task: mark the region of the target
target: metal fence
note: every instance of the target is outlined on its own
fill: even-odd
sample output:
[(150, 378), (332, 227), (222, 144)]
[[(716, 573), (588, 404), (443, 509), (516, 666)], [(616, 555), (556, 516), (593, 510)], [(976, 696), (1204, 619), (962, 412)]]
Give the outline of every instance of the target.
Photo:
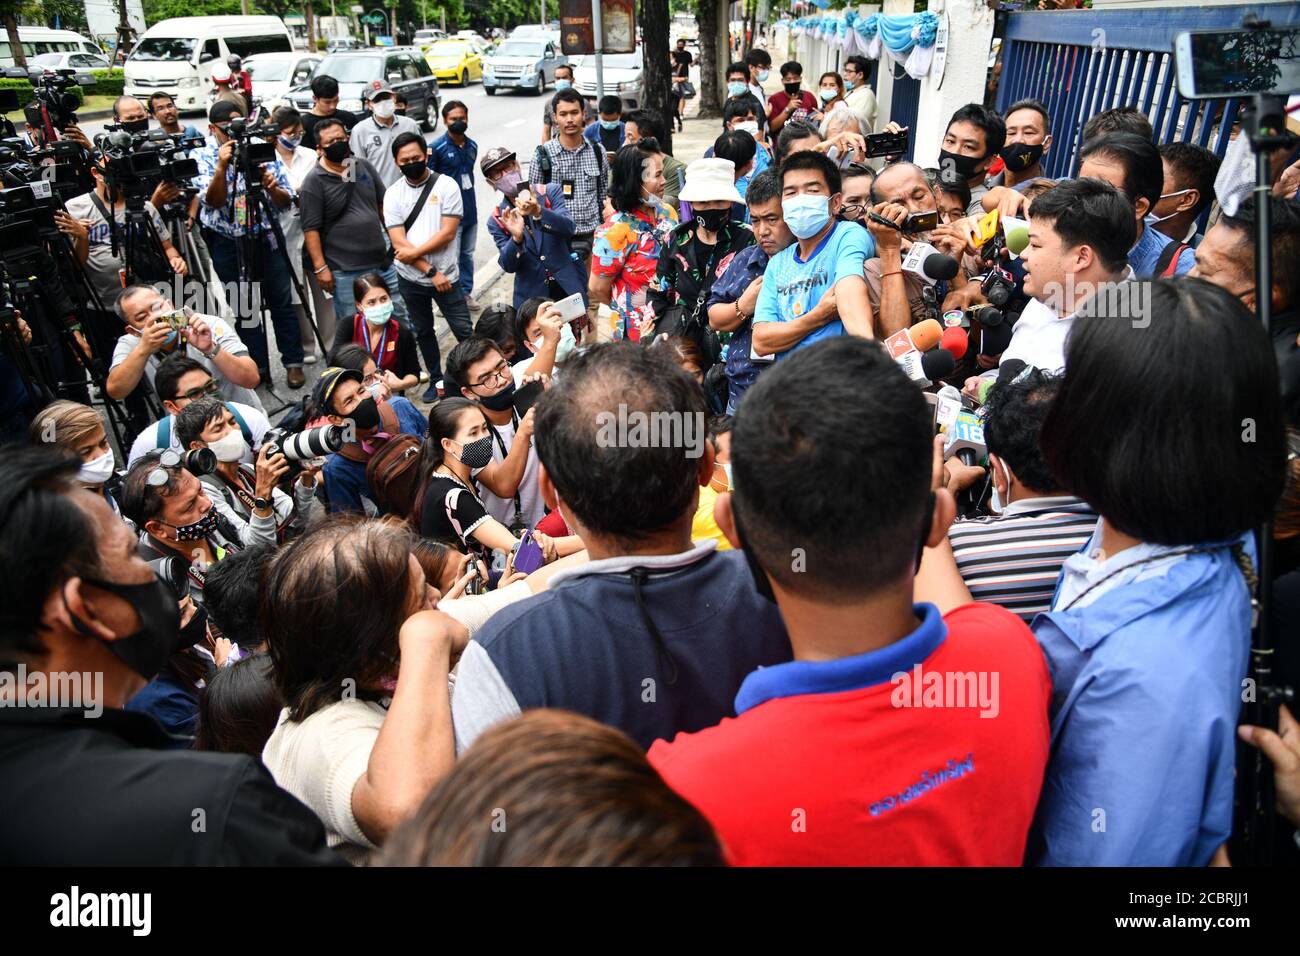
[[(1237, 98), (1187, 101), (1177, 93), (1173, 47), (1174, 37), (1185, 30), (1237, 29), (1248, 12), (1270, 21), (1275, 27), (1300, 25), (1300, 3), (1216, 7), (1162, 7), (1108, 11), (1021, 12), (1009, 14), (1002, 50), (1002, 70), (997, 102), (999, 113), (1021, 98), (1036, 98), (1047, 104), (1054, 141), (1045, 162), (1045, 174), (1056, 179), (1076, 173), (1078, 147), (1084, 122), (1101, 110), (1134, 104), (1151, 119), (1156, 143), (1194, 142), (1223, 156), (1241, 100)], [(893, 118), (898, 119), (899, 105), (895, 105)]]

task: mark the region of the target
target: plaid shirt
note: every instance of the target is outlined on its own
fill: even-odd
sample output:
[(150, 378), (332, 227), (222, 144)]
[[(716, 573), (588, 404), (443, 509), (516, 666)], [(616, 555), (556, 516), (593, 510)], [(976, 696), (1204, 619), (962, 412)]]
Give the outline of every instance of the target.
[[(220, 208), (209, 207), (206, 197), (207, 190), (215, 174), (218, 150), (214, 142), (192, 152), (191, 157), (197, 161), (199, 173), (191, 182), (199, 188), (201, 225), (232, 239), (246, 234), (247, 212), (246, 202), (247, 192), (242, 173), (237, 175), (233, 162), (226, 170), (227, 202)], [(285, 167), (278, 157), (266, 166), (271, 169), (278, 187), (293, 197), (295, 193), (289, 181)], [(270, 232), (269, 224), (261, 220), (255, 229), (258, 234)], [(278, 217), (280, 212), (268, 195), (269, 205)]]
[[(608, 190), (608, 162), (590, 141), (584, 138), (580, 147), (572, 151), (564, 148), (557, 138), (536, 147), (530, 170), (530, 184), (535, 191), (539, 184), (557, 183), (562, 186), (567, 207), (574, 222), (576, 234), (592, 233), (603, 222), (603, 206)], [(544, 156), (550, 161), (550, 176), (544, 175)]]

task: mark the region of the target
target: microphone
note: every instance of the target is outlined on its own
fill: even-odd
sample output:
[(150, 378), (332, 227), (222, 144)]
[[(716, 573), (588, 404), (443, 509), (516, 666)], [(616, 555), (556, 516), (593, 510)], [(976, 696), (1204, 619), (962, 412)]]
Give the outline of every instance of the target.
[(1022, 360), (1013, 358), (1005, 361), (1000, 364), (996, 378), (982, 380), (979, 387), (979, 402), (984, 405), (987, 401), (989, 393), (997, 386), (1014, 381), (1020, 376), (1034, 368)]
[(1012, 328), (1008, 323), (989, 328), (985, 328), (981, 335), (979, 354), (989, 356), (999, 355), (1009, 346), (1012, 336)]
[(939, 252), (929, 243), (918, 241), (912, 244), (902, 263), (903, 270), (919, 277), (924, 282), (931, 285), (941, 280), (950, 280), (956, 276), (960, 267), (958, 261), (952, 257)]
[(1004, 319), (1003, 313), (998, 309), (993, 306), (984, 306), (975, 313), (975, 318), (983, 327), (988, 328), (994, 327), (1003, 323)]
[(945, 329), (942, 334), (940, 342), (940, 348), (952, 354), (955, 360), (962, 359), (968, 350), (969, 338), (967, 332), (959, 326), (954, 326)]
[(963, 409), (957, 414), (953, 423), (945, 432), (947, 436), (944, 451), (945, 461), (955, 456), (968, 465), (974, 465), (981, 459), (986, 458), (988, 453), (984, 433), (984, 423), (977, 415)]
[(935, 396), (936, 407), (935, 412), (935, 424), (939, 432), (945, 433), (952, 427), (963, 408), (961, 396), (957, 389), (951, 385), (944, 385)]
[(929, 382), (939, 381), (953, 374), (956, 369), (956, 360), (952, 353), (944, 349), (940, 348), (928, 352), (922, 353), (920, 363), (922, 373)]
[(1003, 218), (1003, 225), (1006, 247), (1014, 256), (1020, 256), (1029, 244), (1028, 225), (1021, 220)]
[(885, 346), (891, 357), (898, 359), (910, 352), (927, 352), (939, 344), (944, 330), (937, 320), (926, 319), (909, 328), (895, 333), (884, 341)]

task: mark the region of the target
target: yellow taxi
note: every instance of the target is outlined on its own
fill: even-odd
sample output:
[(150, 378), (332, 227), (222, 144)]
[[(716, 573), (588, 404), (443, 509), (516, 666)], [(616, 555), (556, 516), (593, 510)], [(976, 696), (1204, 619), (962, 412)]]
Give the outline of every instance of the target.
[(436, 41), (424, 51), (425, 58), (438, 81), (456, 83), (463, 86), (482, 78), (482, 59), (477, 49), (469, 41), (448, 39)]

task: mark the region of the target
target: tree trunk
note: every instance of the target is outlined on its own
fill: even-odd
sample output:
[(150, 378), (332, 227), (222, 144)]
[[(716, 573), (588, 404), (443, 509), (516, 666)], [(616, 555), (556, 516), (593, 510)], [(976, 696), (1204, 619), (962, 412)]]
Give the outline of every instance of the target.
[(669, 0), (642, 0), (639, 6), (639, 24), (642, 31), (644, 75), (645, 106), (657, 112), (665, 120), (663, 125), (668, 140), (662, 146), (670, 154), (673, 124), (670, 98), (671, 86), (671, 72), (669, 56)]
[(721, 117), (722, 81), (729, 57), (728, 32), (725, 18), (726, 0), (698, 0), (698, 31), (700, 54), (700, 84), (698, 92), (699, 107), (698, 114), (701, 118)]
[(118, 36), (118, 45), (114, 52), (115, 60), (120, 54), (124, 59), (125, 55), (130, 53), (133, 48), (133, 38), (135, 34), (135, 29), (130, 23), (128, 15), (127, 0), (117, 0), (117, 6), (119, 14), (119, 21), (117, 30)]
[(316, 53), (316, 30), (314, 13), (312, 0), (306, 0), (303, 7), (309, 52)]
[(27, 67), (27, 62), (18, 33), (17, 18), (13, 8), (7, 8), (0, 16), (6, 30), (15, 66)]

